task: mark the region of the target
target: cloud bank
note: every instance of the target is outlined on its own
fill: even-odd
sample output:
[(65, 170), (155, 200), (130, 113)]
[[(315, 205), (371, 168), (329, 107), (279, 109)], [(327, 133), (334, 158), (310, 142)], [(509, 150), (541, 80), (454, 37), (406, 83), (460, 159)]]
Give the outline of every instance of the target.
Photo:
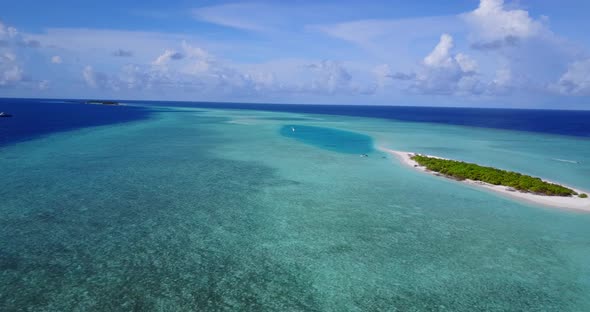
[[(391, 104), (398, 99), (442, 98), (473, 103), (487, 99), (516, 101), (520, 96), (573, 98), (590, 96), (590, 52), (553, 32), (546, 17), (534, 16), (514, 2), (508, 3), (502, 0), (482, 0), (472, 10), (453, 15), (394, 19), (378, 18), (344, 19), (322, 24), (321, 14), (314, 13), (311, 5), (305, 9), (283, 4), (263, 3), (236, 3), (195, 8), (190, 11), (193, 21), (229, 36), (230, 40), (205, 38), (199, 34), (187, 34), (122, 30), (49, 28), (40, 33), (20, 33), (16, 28), (0, 23), (0, 86), (3, 90), (22, 89), (54, 90), (58, 92), (78, 87), (80, 94), (103, 94), (107, 97), (134, 97), (146, 95), (156, 98), (223, 100), (283, 101), (334, 102), (342, 101)], [(228, 35), (235, 32), (250, 40), (239, 40)]]

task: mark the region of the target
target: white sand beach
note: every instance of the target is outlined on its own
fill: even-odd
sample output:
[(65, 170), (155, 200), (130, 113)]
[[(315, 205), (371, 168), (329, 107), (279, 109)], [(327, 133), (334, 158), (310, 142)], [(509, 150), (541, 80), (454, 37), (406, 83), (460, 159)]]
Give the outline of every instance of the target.
[[(565, 197), (559, 196), (547, 196), (517, 191), (505, 186), (491, 184), (479, 181), (467, 180), (457, 182), (486, 189), (511, 198), (550, 207), (590, 212), (590, 198), (580, 198), (576, 196)], [(393, 150), (382, 147), (376, 147), (380, 150), (394, 156), (403, 164), (407, 166), (426, 173), (438, 176), (445, 177), (438, 173), (430, 171), (410, 158), (415, 153)], [(588, 194), (589, 192), (580, 190), (572, 187), (563, 185), (573, 190), (578, 193), (584, 193)], [(440, 157), (429, 155), (423, 156), (445, 159)], [(550, 183), (556, 183), (551, 181), (543, 180)]]

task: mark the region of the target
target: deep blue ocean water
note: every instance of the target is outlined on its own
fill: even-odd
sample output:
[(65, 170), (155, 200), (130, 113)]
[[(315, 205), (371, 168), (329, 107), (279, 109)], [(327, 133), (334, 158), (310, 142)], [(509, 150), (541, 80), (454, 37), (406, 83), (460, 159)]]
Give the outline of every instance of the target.
[(0, 111), (11, 113), (14, 117), (0, 119), (0, 146), (11, 143), (29, 139), (55, 132), (71, 130), (80, 128), (125, 122), (144, 119), (150, 117), (150, 110), (144, 106), (161, 106), (256, 110), (279, 112), (321, 114), (378, 118), (414, 122), (424, 122), (476, 127), (523, 131), (581, 137), (590, 137), (590, 111), (552, 110), (460, 108), (348, 105), (324, 105), (266, 104), (195, 102), (162, 102), (140, 101), (122, 101), (134, 105), (128, 106), (106, 106), (81, 104), (82, 100), (16, 99), (0, 99)]
[(17, 99), (0, 99), (0, 112), (5, 112), (14, 116), (10, 118), (0, 118), (0, 146), (7, 144), (30, 139), (55, 132), (73, 130), (86, 127), (105, 125), (140, 120), (148, 117), (151, 112), (140, 107), (128, 106), (105, 106), (81, 104), (81, 101), (58, 100)]
[(523, 131), (573, 136), (584, 137), (590, 137), (590, 111), (516, 109), (464, 108), (434, 107), (386, 106), (352, 105), (331, 105), (267, 104), (193, 102), (195, 103), (184, 102), (137, 102), (138, 104), (212, 108), (233, 109), (262, 110), (278, 112), (306, 113), (379, 118), (413, 122), (425, 122), (476, 127)]

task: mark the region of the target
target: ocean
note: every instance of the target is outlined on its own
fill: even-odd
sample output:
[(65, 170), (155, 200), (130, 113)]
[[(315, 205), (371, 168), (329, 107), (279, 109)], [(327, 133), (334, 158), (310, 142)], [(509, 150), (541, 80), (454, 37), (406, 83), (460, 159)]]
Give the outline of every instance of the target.
[(590, 214), (538, 206), (413, 170), (377, 150), (377, 146), (469, 161), (538, 176), (590, 191), (590, 112), (529, 110), (160, 102), (129, 101), (127, 106), (86, 105), (74, 100), (0, 99), (0, 109), (15, 116), (0, 119), (0, 311), (223, 311), (590, 311)]

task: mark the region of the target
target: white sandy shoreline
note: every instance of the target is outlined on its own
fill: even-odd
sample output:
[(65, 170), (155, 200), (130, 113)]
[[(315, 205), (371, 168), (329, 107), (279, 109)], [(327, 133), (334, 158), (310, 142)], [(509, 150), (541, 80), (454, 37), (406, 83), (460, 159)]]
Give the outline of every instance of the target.
[[(483, 188), (511, 198), (550, 207), (590, 212), (590, 199), (588, 198), (583, 199), (576, 196), (565, 197), (559, 196), (547, 196), (530, 193), (521, 192), (513, 190), (508, 187), (499, 185), (494, 185), (480, 181), (464, 180), (460, 183), (462, 183)], [(443, 175), (428, 170), (410, 158), (415, 153), (393, 150), (382, 147), (378, 147), (378, 149), (394, 156), (403, 164), (407, 166), (428, 174), (441, 176)], [(578, 193), (589, 193), (569, 186), (564, 186), (573, 190)], [(427, 155), (423, 155), (430, 157), (441, 158), (435, 156)]]

